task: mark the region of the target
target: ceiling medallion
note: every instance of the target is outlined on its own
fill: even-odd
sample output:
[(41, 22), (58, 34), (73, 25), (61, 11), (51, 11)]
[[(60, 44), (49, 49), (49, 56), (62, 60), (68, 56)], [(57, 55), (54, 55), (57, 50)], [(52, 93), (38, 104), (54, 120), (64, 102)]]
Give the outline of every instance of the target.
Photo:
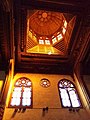
[(42, 15), (43, 18), (47, 18), (47, 13), (45, 12), (43, 12)]
[(44, 78), (42, 80), (41, 78), (40, 84), (41, 86), (46, 88), (50, 86), (50, 81), (48, 79)]
[(39, 11), (38, 13), (38, 17), (41, 22), (47, 22), (51, 17), (51, 13), (46, 11)]

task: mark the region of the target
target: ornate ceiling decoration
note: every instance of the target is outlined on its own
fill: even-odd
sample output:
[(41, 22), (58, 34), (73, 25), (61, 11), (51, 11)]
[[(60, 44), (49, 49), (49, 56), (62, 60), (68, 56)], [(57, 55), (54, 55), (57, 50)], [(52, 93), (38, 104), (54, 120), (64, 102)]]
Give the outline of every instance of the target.
[(37, 10), (33, 12), (29, 11), (28, 13), (27, 26), (27, 37), (26, 52), (29, 53), (34, 53), (45, 54), (62, 55), (66, 55), (67, 51), (71, 36), (74, 26), (76, 17), (69, 14), (64, 14), (59, 12), (55, 12), (42, 10)]
[(45, 36), (52, 36), (56, 31), (62, 27), (63, 21), (63, 17), (62, 13), (48, 11), (40, 10), (36, 11), (30, 18), (29, 23), (29, 28), (33, 30), (37, 35), (42, 36), (40, 35)]

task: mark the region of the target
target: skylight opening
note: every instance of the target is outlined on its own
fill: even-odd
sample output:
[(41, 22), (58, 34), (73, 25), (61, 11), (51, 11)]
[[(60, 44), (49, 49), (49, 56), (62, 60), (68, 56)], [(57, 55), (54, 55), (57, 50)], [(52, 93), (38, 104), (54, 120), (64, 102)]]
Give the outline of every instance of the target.
[(57, 35), (58, 41), (62, 39), (63, 38), (62, 34), (58, 34), (60, 35)]
[[(70, 40), (72, 33), (73, 28), (74, 28), (76, 16), (71, 16), (67, 13), (64, 14), (64, 13), (50, 11), (40, 10), (36, 10), (31, 13), (34, 13), (32, 14), (28, 14), (27, 31), (28, 35), (27, 35), (26, 52), (31, 53), (50, 54), (65, 55), (67, 52)], [(29, 13), (32, 11), (28, 11), (28, 13)], [(53, 47), (53, 51), (52, 49)]]
[(57, 40), (55, 36), (53, 39), (52, 37), (52, 42), (53, 44), (57, 42)]
[(67, 27), (67, 23), (65, 19), (64, 26), (66, 29)]
[(50, 45), (50, 40), (45, 40), (45, 44), (47, 45)]
[(63, 35), (65, 35), (66, 31), (66, 30), (63, 26), (62, 31)]
[(44, 44), (44, 40), (39, 39), (39, 44)]

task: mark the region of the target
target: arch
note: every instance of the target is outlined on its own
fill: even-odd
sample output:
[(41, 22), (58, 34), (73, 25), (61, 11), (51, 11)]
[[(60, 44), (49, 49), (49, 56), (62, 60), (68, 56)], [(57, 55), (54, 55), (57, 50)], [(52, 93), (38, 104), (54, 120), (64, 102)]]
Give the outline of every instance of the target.
[(59, 81), (58, 86), (60, 96), (62, 105), (64, 107), (73, 107), (78, 108), (76, 107), (81, 107), (81, 103), (79, 97), (75, 86), (74, 83), (69, 80), (65, 79), (63, 79)]
[(11, 95), (10, 103), (10, 107), (31, 107), (32, 105), (32, 84), (31, 80), (25, 77), (20, 77), (22, 78), (17, 79), (15, 83), (14, 82), (13, 91)]

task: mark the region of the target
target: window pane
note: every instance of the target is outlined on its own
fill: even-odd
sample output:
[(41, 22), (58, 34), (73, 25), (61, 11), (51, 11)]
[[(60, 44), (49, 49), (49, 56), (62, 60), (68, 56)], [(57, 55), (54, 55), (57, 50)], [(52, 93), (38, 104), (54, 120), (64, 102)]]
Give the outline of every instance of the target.
[(64, 27), (67, 28), (67, 22), (65, 20), (64, 25)]
[(65, 35), (66, 30), (64, 27), (62, 30), (63, 35), (64, 33)]
[(75, 87), (72, 85), (71, 83), (71, 87)]
[(58, 40), (61, 40), (63, 38), (62, 34), (60, 34), (57, 36)]
[(31, 82), (27, 82), (27, 86), (30, 86), (31, 84)]
[(21, 97), (21, 92), (15, 92), (14, 90), (12, 97)]
[(64, 98), (68, 98), (67, 91), (65, 89), (61, 89), (60, 87), (61, 97)]
[(24, 92), (30, 92), (31, 90), (31, 88), (26, 87), (25, 89), (24, 87)]
[(14, 88), (14, 91), (19, 92), (21, 91), (21, 87), (18, 87)]
[(77, 94), (76, 94), (74, 90), (70, 91), (69, 92), (72, 104), (73, 107), (79, 107), (80, 105)]
[(62, 89), (60, 88), (61, 95), (63, 106), (66, 107), (68, 106), (69, 108), (71, 106), (68, 94), (67, 93), (66, 89)]
[(67, 99), (62, 99), (63, 106), (66, 107), (70, 107), (71, 105), (69, 100)]
[(63, 87), (61, 83), (60, 82), (59, 87)]
[(31, 98), (31, 92), (27, 93), (29, 92), (23, 92), (23, 98)]
[(18, 106), (20, 105), (20, 98), (16, 98), (16, 103), (15, 101), (17, 107)]
[(14, 93), (13, 91), (12, 97), (21, 97), (21, 88), (20, 87), (16, 87), (15, 89), (14, 87)]
[(44, 40), (39, 40), (39, 44), (44, 44)]
[(25, 86), (24, 91), (22, 97), (23, 97), (22, 100), (22, 105), (25, 106), (30, 106), (31, 104), (31, 86), (30, 88), (26, 87)]
[(12, 98), (11, 103), (12, 106), (16, 105), (15, 104), (15, 99)]
[(45, 40), (45, 44), (50, 45), (50, 41), (49, 40)]
[(20, 101), (21, 93), (21, 87), (18, 87), (14, 88), (14, 91), (12, 95), (11, 104), (12, 106), (16, 105), (16, 106), (20, 105)]
[(57, 42), (56, 36), (55, 38), (52, 38), (52, 42), (53, 44)]
[(74, 85), (71, 81), (64, 79), (60, 80), (60, 81), (58, 85), (59, 85), (59, 90), (62, 102), (62, 105), (65, 107), (80, 107), (81, 105), (80, 100), (76, 91), (76, 89)]
[(24, 106), (30, 106), (31, 105), (31, 101), (32, 87), (31, 88), (32, 83), (31, 82), (28, 78), (22, 77), (23, 78), (19, 78), (14, 85), (14, 90), (13, 91), (11, 100), (10, 105), (14, 107), (17, 106), (21, 106), (19, 107)]
[(19, 106), (20, 104), (20, 98), (12, 98), (11, 103), (12, 106), (16, 106), (14, 105)]
[(22, 105), (25, 106), (30, 106), (31, 104), (31, 99), (24, 99), (26, 98), (22, 99)]

